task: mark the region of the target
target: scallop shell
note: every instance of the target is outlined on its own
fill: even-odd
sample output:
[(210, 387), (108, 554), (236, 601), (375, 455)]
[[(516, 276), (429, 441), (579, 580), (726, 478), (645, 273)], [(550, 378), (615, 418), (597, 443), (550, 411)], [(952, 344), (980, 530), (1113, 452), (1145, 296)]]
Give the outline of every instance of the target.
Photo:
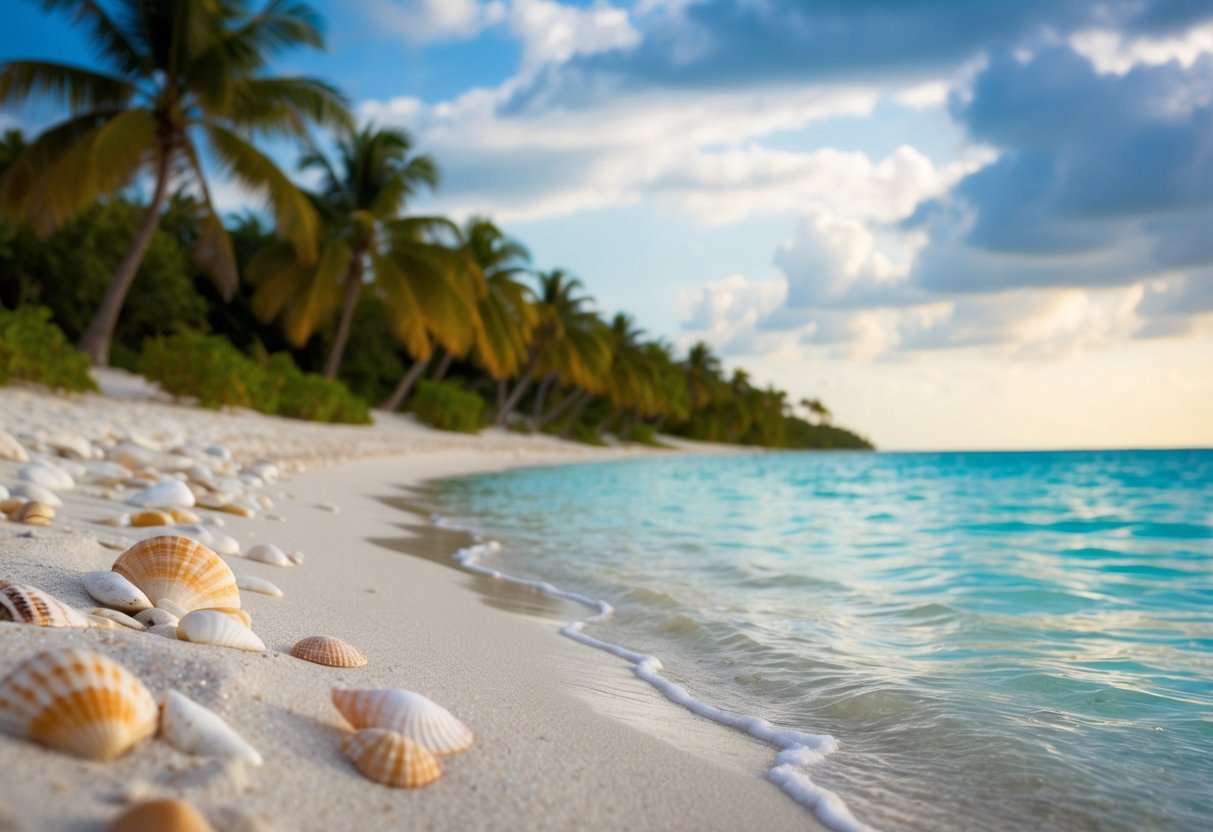
[(155, 701), (140, 680), (120, 665), (103, 655), (73, 647), (39, 653), (21, 664), (0, 681), (0, 730), (88, 759), (107, 760), (122, 754), (137, 742), (154, 734), (159, 714)]
[(312, 636), (300, 640), (291, 648), (291, 655), (310, 662), (333, 667), (360, 667), (367, 664), (367, 657), (354, 646), (338, 638), (330, 636)]
[(195, 755), (209, 757), (234, 758), (258, 767), (263, 763), (262, 755), (245, 740), (218, 715), (176, 691), (169, 691), (164, 703), (161, 720), (161, 732), (164, 739), (177, 749)]
[(262, 652), (266, 649), (264, 643), (249, 629), (225, 613), (208, 609), (194, 611), (181, 618), (177, 630), (177, 636), (179, 640), (231, 648), (254, 652)]
[(89, 627), (94, 625), (84, 614), (37, 588), (23, 584), (0, 579), (0, 621), (8, 621), (48, 627)]
[(148, 609), (154, 606), (148, 596), (123, 575), (113, 571), (93, 571), (85, 574), (83, 578), (84, 587), (92, 598), (104, 606), (130, 613)]
[(107, 828), (107, 832), (215, 832), (213, 828), (192, 804), (179, 799), (160, 799), (145, 802), (127, 811), (114, 820)]
[(240, 589), (276, 597), (283, 597), (283, 591), (271, 582), (261, 578), (253, 576), (237, 576), (236, 581), (237, 585)]
[(247, 559), (261, 562), (277, 566), (290, 566), (294, 565), (286, 553), (275, 545), (262, 543), (252, 547), (244, 554)]
[(90, 617), (96, 618), (108, 623), (112, 623), (127, 628), (138, 631), (145, 631), (147, 627), (136, 619), (122, 612), (113, 609), (103, 608), (98, 608), (90, 611)]
[(214, 608), (208, 608), (212, 611), (223, 613), (247, 628), (251, 628), (251, 617), (245, 610), (237, 608), (223, 607), (218, 607)]
[(437, 754), (450, 754), (465, 750), (472, 745), (474, 734), (466, 725), (444, 708), (421, 694), (401, 689), (372, 689), (356, 690), (335, 688), (332, 692), (332, 700), (335, 706), (355, 728), (383, 728), (401, 733)]
[(146, 594), (153, 604), (159, 606), (162, 600), (170, 601), (186, 611), (211, 607), (241, 607), (241, 602), (234, 576), (229, 567), (211, 550), (204, 545), (180, 536), (159, 536), (136, 543), (113, 563), (113, 571), (125, 577)]
[(70, 474), (56, 467), (35, 463), (31, 463), (21, 467), (17, 473), (18, 479), (56, 491), (66, 491), (74, 489), (75, 483)]
[(128, 498), (128, 502), (133, 505), (149, 508), (191, 507), (196, 504), (194, 494), (183, 481), (175, 479), (166, 479), (132, 495)]
[(372, 728), (358, 731), (342, 739), (341, 750), (367, 778), (393, 787), (416, 788), (430, 784), (442, 776), (443, 771), (441, 762), (437, 756), (423, 746), (400, 733), (384, 729)]
[(50, 526), (54, 516), (54, 509), (48, 505), (37, 501), (30, 501), (23, 504), (11, 514), (14, 521), (31, 525)]
[(135, 527), (146, 527), (171, 525), (174, 521), (173, 516), (164, 511), (156, 510), (150, 510), (131, 514), (129, 520), (129, 525)]

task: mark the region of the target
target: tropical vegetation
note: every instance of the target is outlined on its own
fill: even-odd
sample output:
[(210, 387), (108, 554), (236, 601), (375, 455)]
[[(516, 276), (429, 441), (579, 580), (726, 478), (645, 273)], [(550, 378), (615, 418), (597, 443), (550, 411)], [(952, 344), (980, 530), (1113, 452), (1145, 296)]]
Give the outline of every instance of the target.
[[(369, 401), (390, 412), (404, 406), (430, 425), (471, 432), (489, 424), (601, 443), (609, 438), (658, 444), (661, 434), (774, 447), (863, 448), (866, 440), (832, 424), (830, 411), (815, 397), (792, 403), (785, 392), (756, 384), (742, 368), (728, 371), (708, 344), (694, 344), (686, 353), (644, 332), (626, 312), (605, 318), (582, 281), (563, 268), (533, 273), (528, 249), (485, 216), (457, 223), (412, 212), (417, 197), (440, 186), (439, 165), (402, 130), (353, 123), (340, 92), (322, 80), (271, 76), (268, 63), (286, 49), (323, 46), (320, 20), (298, 0), (114, 0), (43, 0), (44, 7), (72, 12), (95, 44), (101, 70), (36, 60), (0, 64), (0, 104), (14, 105), (38, 96), (56, 103), (68, 117), (30, 140), (15, 130), (0, 138), (0, 307), (0, 345), (0, 374), (36, 352), (75, 370), (46, 374), (45, 382), (69, 389), (87, 388), (87, 362), (140, 370), (169, 391), (208, 406), (243, 406), (300, 418), (366, 422)], [(221, 217), (211, 196), (212, 176), (223, 176), (266, 196), (266, 212)], [(301, 148), (298, 165), (316, 186), (299, 187), (258, 144), (285, 139)]]

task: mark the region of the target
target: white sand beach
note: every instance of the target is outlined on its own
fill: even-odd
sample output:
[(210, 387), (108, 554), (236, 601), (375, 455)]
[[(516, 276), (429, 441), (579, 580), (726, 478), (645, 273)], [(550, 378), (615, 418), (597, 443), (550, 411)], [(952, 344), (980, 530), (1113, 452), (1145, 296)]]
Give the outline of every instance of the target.
[[(268, 651), (256, 653), (173, 640), (134, 630), (45, 628), (0, 622), (0, 677), (40, 650), (69, 645), (103, 652), (135, 673), (158, 699), (175, 689), (217, 712), (264, 756), (262, 767), (188, 756), (158, 739), (144, 741), (115, 761), (96, 764), (0, 734), (0, 830), (100, 830), (129, 804), (152, 796), (184, 796), (202, 809), (217, 829), (819, 829), (814, 817), (764, 778), (773, 750), (671, 705), (633, 676), (627, 663), (563, 638), (552, 621), (507, 611), (480, 594), (487, 580), (441, 562), (394, 551), (426, 521), (383, 502), (408, 497), (405, 489), (430, 479), (524, 465), (613, 459), (642, 450), (602, 449), (498, 431), (475, 437), (430, 431), (403, 417), (385, 417), (369, 428), (322, 426), (250, 414), (207, 411), (170, 403), (132, 377), (103, 372), (104, 395), (61, 398), (30, 388), (0, 389), (0, 425), (53, 465), (62, 464), (49, 443), (62, 433), (85, 439), (96, 449), (132, 438), (164, 452), (221, 444), (234, 456), (233, 469), (266, 458), (280, 468), (281, 479), (250, 483), (247, 496), (272, 500), (250, 518), (198, 509), (196, 513), (223, 523), (202, 528), (234, 537), (242, 549), (268, 542), (305, 556), (300, 566), (279, 567), (232, 555), (225, 558), (236, 574), (267, 578), (284, 591), (282, 599), (243, 591), (241, 602)], [(477, 733), (472, 749), (445, 759), (444, 778), (421, 790), (395, 790), (365, 779), (339, 752), (338, 741), (348, 726), (329, 701), (331, 687), (403, 687), (422, 692), (451, 710)], [(129, 511), (129, 489), (91, 484), (85, 476), (75, 489), (57, 493), (63, 502), (49, 528), (0, 521), (0, 577), (33, 585), (84, 611), (98, 606), (83, 589), (82, 574), (105, 568), (146, 529), (115, 528), (94, 522)], [(339, 635), (370, 658), (366, 667), (341, 669), (311, 664), (288, 655), (297, 639), (316, 634)], [(14, 486), (21, 462), (0, 459), (0, 484)], [(446, 543), (450, 533), (414, 544), (432, 551)]]

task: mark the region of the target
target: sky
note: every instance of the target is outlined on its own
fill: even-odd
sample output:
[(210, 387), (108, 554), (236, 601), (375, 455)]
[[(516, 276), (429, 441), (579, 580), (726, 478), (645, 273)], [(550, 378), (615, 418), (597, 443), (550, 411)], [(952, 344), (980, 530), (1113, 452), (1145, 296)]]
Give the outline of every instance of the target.
[[(327, 50), (284, 54), (275, 71), (326, 77), (345, 91), (361, 120), (406, 128), (442, 168), (442, 187), (413, 204), (415, 211), (489, 215), (532, 250), (536, 268), (564, 267), (582, 279), (605, 313), (628, 310), (642, 327), (683, 347), (705, 339), (733, 366), (800, 397), (819, 396), (843, 423), (889, 449), (1213, 446), (1213, 0), (588, 0), (314, 0), (327, 25)], [(39, 57), (94, 63), (86, 43), (63, 16), (42, 14), (36, 4), (7, 0), (0, 58)], [(36, 107), (0, 114), (0, 125), (38, 130), (51, 116)], [(219, 182), (218, 199), (237, 210), (255, 197)], [(293, 164), (293, 148), (274, 148), (283, 164)]]

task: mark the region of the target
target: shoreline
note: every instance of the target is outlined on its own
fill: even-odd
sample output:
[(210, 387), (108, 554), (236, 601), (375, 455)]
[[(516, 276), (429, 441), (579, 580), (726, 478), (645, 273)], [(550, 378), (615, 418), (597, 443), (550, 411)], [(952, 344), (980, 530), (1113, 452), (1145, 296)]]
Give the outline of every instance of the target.
[[(285, 591), (285, 599), (242, 593), (256, 630), (271, 652), (257, 655), (173, 641), (134, 631), (52, 629), (0, 624), (0, 675), (37, 650), (68, 644), (104, 651), (136, 673), (159, 699), (172, 687), (218, 712), (267, 758), (261, 768), (188, 757), (157, 741), (144, 742), (116, 762), (93, 764), (0, 736), (0, 765), (7, 771), (0, 792), (1, 821), (36, 829), (100, 829), (131, 800), (163, 795), (183, 795), (211, 813), (234, 813), (265, 828), (306, 829), (361, 824), (361, 828), (396, 828), (403, 822), (441, 828), (668, 828), (692, 824), (706, 828), (818, 828), (814, 817), (761, 777), (771, 750), (723, 728), (704, 731), (703, 721), (659, 699), (666, 727), (695, 737), (689, 752), (643, 730), (647, 717), (619, 719), (631, 696), (652, 697), (656, 694), (608, 656), (585, 648), (512, 612), (484, 603), (471, 573), (389, 550), (382, 542), (413, 534), (417, 525), (384, 501), (427, 481), (528, 465), (599, 461), (635, 455), (505, 435), (476, 438), (437, 436), (442, 446), (424, 448), (423, 429), (409, 427), (413, 447), (403, 454), (320, 465), (266, 488), (278, 497), (274, 520), (229, 518), (223, 529), (246, 546), (259, 541), (304, 550), (304, 564), (288, 569), (228, 557), (235, 572), (269, 578)], [(388, 789), (363, 779), (336, 749), (344, 722), (327, 701), (333, 686), (416, 688), (452, 710), (478, 733), (474, 748), (449, 760), (445, 778), (416, 793)], [(100, 545), (106, 529), (83, 521), (118, 507), (84, 493), (67, 493), (54, 527), (20, 538), (30, 528), (3, 523), (4, 576), (32, 584), (77, 607), (94, 607), (79, 582), (81, 572), (107, 567), (117, 553)], [(307, 664), (284, 654), (297, 638), (323, 633), (341, 636), (363, 650), (372, 661), (365, 669), (341, 670)], [(0, 414), (11, 431), (23, 399), (46, 399), (97, 420), (86, 404), (20, 390), (0, 396)], [(193, 422), (282, 421), (180, 408)], [(3, 483), (14, 482), (15, 462), (2, 462)], [(322, 502), (337, 503), (339, 515), (316, 508)], [(302, 433), (333, 430), (308, 424)]]

